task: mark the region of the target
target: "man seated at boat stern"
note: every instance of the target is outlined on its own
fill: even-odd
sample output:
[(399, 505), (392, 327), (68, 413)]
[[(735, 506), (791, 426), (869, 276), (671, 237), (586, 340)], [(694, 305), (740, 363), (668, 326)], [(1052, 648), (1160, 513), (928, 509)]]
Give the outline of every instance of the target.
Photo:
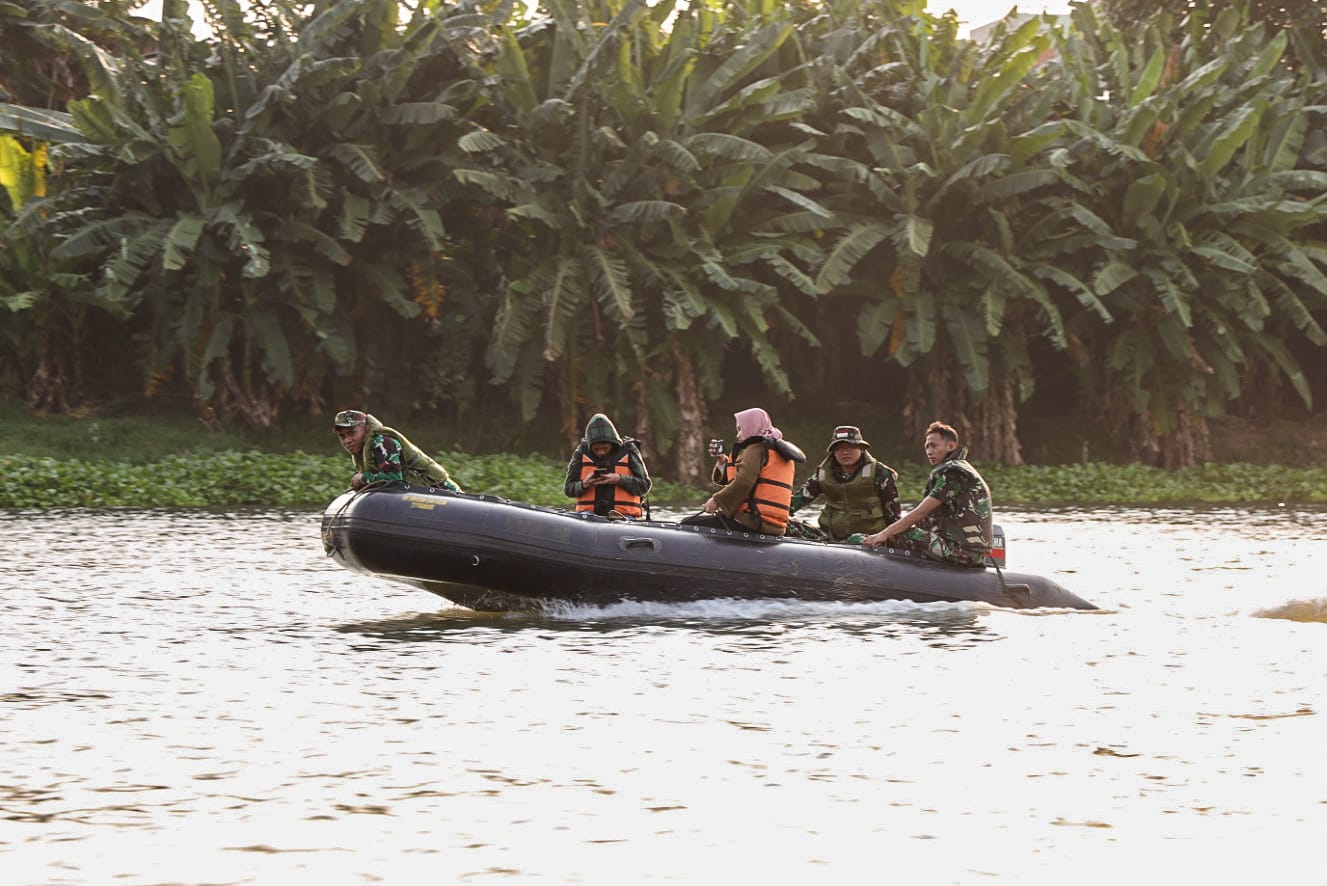
[(349, 453), (355, 470), (350, 479), (351, 488), (358, 491), (372, 484), (403, 481), (414, 485), (443, 488), (456, 492), (463, 491), (451, 478), (446, 468), (428, 456), (400, 432), (386, 426), (371, 414), (352, 409), (339, 411), (334, 418), (334, 430), (343, 448)]
[(961, 566), (982, 567), (991, 551), (993, 539), (991, 496), (986, 482), (967, 460), (967, 448), (960, 446), (958, 433), (950, 425), (935, 421), (927, 428), (924, 447), (926, 456), (932, 468), (927, 481), (923, 499), (918, 506), (879, 532), (865, 538), (862, 543), (872, 548), (884, 545), (920, 552), (929, 558)]
[(621, 436), (613, 423), (605, 414), (597, 413), (588, 420), (582, 439), (574, 450), (567, 468), (563, 494), (577, 500), (576, 511), (591, 512), (598, 515), (640, 519), (644, 513), (643, 500), (653, 485), (636, 441)]

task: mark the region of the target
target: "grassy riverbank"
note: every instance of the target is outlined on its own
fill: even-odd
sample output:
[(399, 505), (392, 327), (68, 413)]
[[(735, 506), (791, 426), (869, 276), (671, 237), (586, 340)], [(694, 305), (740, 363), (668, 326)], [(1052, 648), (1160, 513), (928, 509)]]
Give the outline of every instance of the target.
[[(134, 507), (321, 506), (344, 489), (349, 472), (348, 458), (337, 455), (249, 451), (173, 455), (142, 463), (7, 455), (0, 458), (5, 483), (0, 488), (0, 508), (133, 506)], [(1279, 504), (1327, 503), (1327, 466), (1297, 468), (1245, 465), (1211, 465), (1171, 472), (1136, 465), (1120, 466), (1092, 463), (1066, 466), (980, 466), (1001, 505), (1092, 505)], [(440, 457), (466, 489), (539, 504), (567, 505), (561, 491), (565, 463), (544, 456), (476, 455), (453, 452)], [(707, 493), (659, 478), (652, 498), (656, 504), (697, 505)], [(914, 501), (926, 478), (924, 464), (900, 465), (900, 485), (905, 502)]]
[[(251, 451), (174, 455), (143, 463), (2, 456), (0, 468), (7, 480), (0, 489), (0, 507), (132, 507), (323, 506), (346, 488), (351, 469), (347, 455)], [(562, 493), (566, 463), (540, 456), (474, 455), (454, 452), (435, 454), (467, 491), (487, 493), (537, 504), (570, 505)], [(657, 479), (652, 499), (656, 503), (701, 501), (705, 493)]]
[[(35, 419), (12, 407), (0, 412), (0, 508), (138, 506), (142, 507), (321, 506), (344, 489), (351, 467), (320, 420), (260, 435), (237, 430), (203, 429), (193, 420), (131, 417), (90, 420), (65, 418)], [(976, 462), (994, 491), (997, 506), (1108, 505), (1151, 506), (1202, 504), (1288, 504), (1327, 503), (1327, 462), (1292, 467), (1238, 463), (1202, 466), (1171, 472), (1139, 465), (1115, 465), (1098, 462), (1051, 466), (998, 466)], [(568, 505), (561, 492), (566, 460), (546, 455), (475, 454), (452, 451), (439, 456), (466, 489), (539, 504)], [(705, 491), (669, 482), (657, 468), (654, 503), (686, 506), (704, 501)], [(928, 467), (921, 462), (902, 462), (884, 455), (899, 471), (904, 502), (914, 502), (923, 485)]]

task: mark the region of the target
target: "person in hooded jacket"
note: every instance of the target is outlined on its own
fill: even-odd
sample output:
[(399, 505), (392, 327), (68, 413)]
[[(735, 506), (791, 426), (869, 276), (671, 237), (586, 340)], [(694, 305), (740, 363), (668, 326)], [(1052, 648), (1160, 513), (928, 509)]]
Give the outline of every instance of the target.
[(797, 446), (783, 439), (782, 431), (773, 426), (767, 411), (759, 408), (751, 408), (734, 414), (737, 441), (730, 456), (717, 452), (712, 481), (720, 487), (704, 504), (701, 513), (681, 520), (682, 524), (702, 527), (741, 528), (767, 535), (782, 536), (787, 532), (796, 464), (805, 461), (805, 455)]
[(341, 410), (334, 418), (334, 429), (343, 448), (349, 453), (355, 470), (350, 479), (350, 487), (357, 491), (373, 483), (406, 482), (414, 485), (448, 489), (460, 493), (462, 489), (451, 479), (447, 469), (427, 455), (400, 432), (386, 426), (371, 414), (358, 410)]
[(605, 414), (599, 413), (591, 417), (586, 426), (584, 436), (574, 451), (567, 468), (563, 494), (577, 500), (577, 512), (591, 512), (600, 516), (618, 516), (639, 520), (644, 514), (643, 500), (650, 490), (652, 483), (636, 440), (621, 436), (611, 420)]

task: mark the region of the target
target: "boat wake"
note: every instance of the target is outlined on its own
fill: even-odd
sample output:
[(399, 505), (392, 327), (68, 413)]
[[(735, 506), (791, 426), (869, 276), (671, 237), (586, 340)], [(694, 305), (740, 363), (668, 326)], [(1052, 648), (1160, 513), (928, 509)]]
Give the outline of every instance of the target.
[(715, 598), (703, 600), (671, 602), (649, 601), (624, 601), (601, 605), (579, 605), (556, 601), (547, 601), (542, 614), (547, 619), (577, 621), (602, 621), (609, 620), (670, 622), (704, 620), (727, 621), (872, 620), (969, 621), (990, 610), (985, 604), (964, 601), (919, 603), (905, 600), (858, 602)]
[(1251, 613), (1252, 617), (1281, 619), (1302, 622), (1327, 622), (1327, 597), (1316, 599), (1293, 600), (1277, 606), (1258, 610)]
[(660, 628), (679, 628), (741, 633), (755, 630), (765, 636), (803, 627), (831, 628), (852, 633), (901, 628), (951, 636), (986, 633), (982, 618), (992, 610), (985, 604), (969, 602), (916, 603), (908, 601), (842, 602), (720, 599), (670, 603), (626, 601), (600, 606), (551, 601), (540, 611), (478, 612), (457, 606), (337, 626), (338, 632), (396, 641), (434, 640), (479, 628), (509, 632), (529, 629), (610, 632)]

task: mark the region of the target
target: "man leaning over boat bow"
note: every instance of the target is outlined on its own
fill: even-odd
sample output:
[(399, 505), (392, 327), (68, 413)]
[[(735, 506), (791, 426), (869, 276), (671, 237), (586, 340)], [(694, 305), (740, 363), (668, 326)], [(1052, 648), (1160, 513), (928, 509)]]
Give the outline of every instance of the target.
[(405, 482), (420, 486), (443, 488), (456, 492), (462, 491), (443, 466), (428, 456), (400, 432), (386, 426), (371, 414), (358, 410), (341, 410), (334, 418), (334, 429), (342, 446), (350, 456), (355, 470), (350, 479), (351, 488), (358, 491), (374, 483)]

